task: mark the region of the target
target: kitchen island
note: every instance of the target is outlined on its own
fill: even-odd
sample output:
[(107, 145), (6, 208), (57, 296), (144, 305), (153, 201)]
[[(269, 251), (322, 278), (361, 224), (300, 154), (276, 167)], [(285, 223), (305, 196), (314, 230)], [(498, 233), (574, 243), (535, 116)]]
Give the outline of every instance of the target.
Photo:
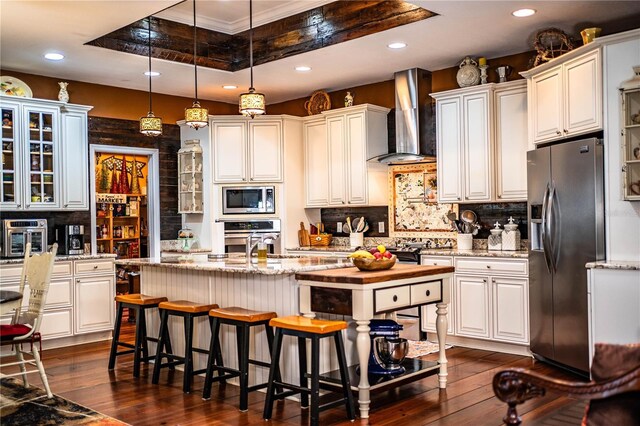
[[(441, 348), (440, 363), (431, 368), (439, 371), (440, 387), (446, 386), (446, 359), (444, 355), (444, 332), (446, 328), (446, 309), (449, 298), (448, 290), (442, 286), (442, 279), (451, 277), (453, 267), (397, 265), (389, 271), (359, 272), (347, 258), (297, 257), (273, 256), (259, 263), (255, 258), (248, 264), (243, 256), (231, 257), (214, 261), (190, 261), (179, 258), (134, 259), (118, 260), (118, 264), (139, 266), (141, 270), (141, 292), (151, 296), (163, 296), (171, 300), (188, 300), (201, 303), (215, 303), (222, 307), (237, 306), (258, 311), (275, 311), (279, 316), (298, 315), (315, 316), (316, 311), (325, 318), (346, 320), (350, 323), (345, 341), (345, 349), (349, 365), (360, 365), (366, 374), (370, 343), (368, 323), (370, 319), (409, 306), (438, 303)], [(353, 311), (345, 311), (338, 303), (332, 311), (333, 304), (324, 298), (320, 307), (310, 299), (311, 287), (346, 290), (352, 294)], [(281, 370), (284, 380), (293, 383), (298, 381), (297, 340), (285, 336), (281, 357)], [(221, 326), (221, 345), (225, 364), (237, 369), (237, 354), (235, 330), (227, 326)], [(251, 358), (269, 362), (269, 352), (264, 331), (251, 329)], [(195, 322), (194, 347), (208, 348), (210, 337), (209, 325), (206, 317)], [(182, 322), (177, 318), (171, 318), (170, 331), (174, 351), (179, 354), (184, 353), (184, 334)], [(331, 342), (324, 341), (321, 347), (321, 373), (328, 373), (337, 368), (337, 359), (328, 355), (335, 352), (330, 348)], [(358, 386), (361, 417), (368, 417), (370, 387), (365, 373)], [(266, 382), (268, 370), (251, 365), (250, 384)], [(159, 327), (159, 318), (156, 312), (149, 312), (147, 318), (149, 334), (155, 336)], [(195, 354), (194, 369), (204, 368), (207, 355)], [(327, 273), (334, 282), (318, 281), (315, 274)], [(399, 297), (395, 297), (399, 286)]]

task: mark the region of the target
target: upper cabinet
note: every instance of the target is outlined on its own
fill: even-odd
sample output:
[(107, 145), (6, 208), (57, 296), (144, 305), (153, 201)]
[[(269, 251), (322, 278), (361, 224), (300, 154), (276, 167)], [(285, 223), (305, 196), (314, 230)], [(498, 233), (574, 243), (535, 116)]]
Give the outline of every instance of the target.
[(258, 117), (252, 120), (239, 116), (215, 119), (212, 123), (214, 182), (220, 183), (282, 182), (283, 177), (283, 149), (282, 120), (265, 117)]
[(3, 121), (2, 128), (2, 173), (1, 205), (3, 209), (31, 211), (46, 210), (85, 210), (89, 208), (88, 197), (88, 151), (87, 114), (91, 107), (37, 99), (0, 96)]
[(570, 55), (566, 58), (561, 57), (551, 62), (554, 66), (548, 65), (541, 66), (521, 74), (528, 78), (530, 138), (534, 144), (547, 142), (600, 130), (602, 129), (602, 81), (601, 50), (596, 48), (578, 56)]
[(527, 102), (526, 86), (524, 80), (498, 84), (488, 84), (433, 94), (431, 96), (436, 99), (436, 118), (438, 197), (438, 201), (459, 203), (526, 200)]
[(387, 152), (387, 115), (390, 109), (367, 104), (326, 111), (320, 116), (309, 117), (303, 124), (303, 132), (305, 163), (306, 207), (315, 207), (359, 205), (384, 205), (388, 202), (387, 169), (386, 165), (367, 161), (368, 159)]

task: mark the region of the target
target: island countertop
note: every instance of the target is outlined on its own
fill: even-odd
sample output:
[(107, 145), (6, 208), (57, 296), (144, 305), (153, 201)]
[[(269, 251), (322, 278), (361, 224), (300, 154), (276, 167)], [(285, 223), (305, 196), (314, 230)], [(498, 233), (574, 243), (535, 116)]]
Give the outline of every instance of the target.
[(410, 278), (452, 273), (455, 271), (454, 267), (446, 266), (426, 266), (403, 264), (397, 264), (392, 268), (387, 270), (367, 271), (361, 271), (354, 267), (347, 270), (335, 271), (337, 270), (300, 272), (296, 273), (296, 279), (301, 280), (314, 281), (328, 283), (363, 284), (368, 284), (399, 280)]
[(318, 271), (330, 269), (353, 267), (350, 259), (343, 259), (323, 257), (287, 257), (283, 256), (269, 257), (266, 262), (260, 262), (253, 257), (251, 263), (247, 263), (245, 256), (230, 256), (227, 258), (207, 261), (207, 260), (190, 259), (181, 257), (172, 257), (137, 259), (117, 259), (115, 264), (124, 265), (130, 265), (146, 267), (150, 266), (161, 268), (217, 272), (273, 275), (292, 274), (300, 272)]

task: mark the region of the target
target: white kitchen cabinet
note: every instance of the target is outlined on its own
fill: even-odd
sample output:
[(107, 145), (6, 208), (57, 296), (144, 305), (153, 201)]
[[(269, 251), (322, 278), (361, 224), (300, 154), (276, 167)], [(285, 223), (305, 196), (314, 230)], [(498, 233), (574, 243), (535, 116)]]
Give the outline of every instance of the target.
[(491, 307), (489, 282), (487, 277), (480, 276), (454, 275), (456, 300), (455, 299), (456, 320), (456, 335), (471, 337), (475, 337), (490, 338), (490, 311)]
[(528, 304), (528, 292), (527, 279), (503, 277), (491, 277), (493, 324), (493, 331), (492, 336), (494, 340), (500, 340), (508, 342), (515, 342), (528, 343), (528, 310), (524, 309)]
[[(323, 119), (314, 117), (305, 122), (304, 140), (305, 152), (305, 175), (307, 194), (307, 207), (318, 207), (358, 205), (384, 205), (388, 202), (387, 165), (366, 161), (387, 152), (387, 119), (388, 109), (372, 105), (366, 104), (322, 112)], [(325, 176), (322, 168), (326, 169), (327, 201), (323, 202)], [(323, 130), (326, 143), (322, 144)], [(317, 183), (319, 188), (312, 187), (313, 183)]]
[(599, 47), (588, 46), (583, 54), (574, 53), (554, 60), (550, 63), (522, 73), (528, 80), (530, 137), (533, 143), (537, 144), (597, 131), (602, 129), (602, 76), (601, 51)]
[(329, 205), (329, 169), (327, 166), (329, 163), (327, 129), (327, 124), (325, 118), (321, 117), (320, 119), (306, 120), (303, 124), (303, 131), (305, 183), (306, 207), (320, 207)]
[(251, 121), (243, 117), (223, 117), (212, 121), (213, 155), (214, 181), (220, 183), (282, 182), (283, 173), (283, 152), (282, 121), (277, 119), (267, 119), (257, 118)]
[[(436, 333), (437, 307), (433, 304), (422, 307), (422, 330), (427, 332)], [(436, 266), (453, 266), (453, 258), (449, 256), (429, 256), (423, 255), (421, 258), (421, 265)], [(455, 327), (455, 304), (451, 302), (448, 306), (447, 321), (447, 334), (454, 335)], [(447, 286), (449, 288), (450, 300), (456, 300), (454, 287), (452, 278), (443, 280), (443, 287)]]
[(113, 298), (115, 294), (115, 275), (98, 275), (94, 276), (79, 277), (75, 279), (75, 333), (78, 334), (111, 329), (114, 324), (114, 312), (115, 306), (113, 302)]
[(496, 200), (501, 201), (527, 201), (527, 179), (526, 156), (528, 148), (528, 122), (526, 81), (518, 80), (513, 82), (497, 85), (494, 92), (495, 124), (494, 130), (495, 140), (495, 166)]
[(488, 84), (431, 94), (436, 101), (436, 136), (438, 153), (437, 160), (438, 188), (437, 194), (439, 202), (457, 203), (474, 202), (497, 202), (519, 200), (526, 200), (526, 153), (528, 149), (527, 94), (524, 80), (498, 84)]
[(91, 107), (38, 99), (0, 96), (3, 117), (2, 136), (2, 152), (3, 156), (1, 202), (2, 210), (44, 211), (57, 210), (88, 210), (88, 170), (87, 113)]

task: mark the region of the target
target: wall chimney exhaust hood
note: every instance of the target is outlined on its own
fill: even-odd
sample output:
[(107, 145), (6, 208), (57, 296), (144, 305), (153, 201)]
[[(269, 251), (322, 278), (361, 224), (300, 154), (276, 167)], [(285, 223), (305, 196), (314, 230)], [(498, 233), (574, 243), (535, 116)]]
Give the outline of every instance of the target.
[(389, 153), (372, 158), (371, 160), (389, 164), (430, 161), (435, 161), (436, 148), (432, 109), (429, 94), (431, 90), (431, 73), (425, 70), (415, 68), (394, 73), (395, 85), (395, 142), (392, 134), (389, 141)]

